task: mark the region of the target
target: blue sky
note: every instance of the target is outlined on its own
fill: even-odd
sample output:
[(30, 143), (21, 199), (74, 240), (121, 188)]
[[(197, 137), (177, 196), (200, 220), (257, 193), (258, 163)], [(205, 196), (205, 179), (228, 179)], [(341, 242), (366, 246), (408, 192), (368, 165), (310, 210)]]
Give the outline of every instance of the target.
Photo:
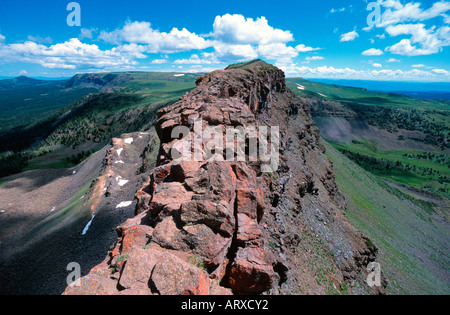
[[(438, 0), (405, 1), (401, 0), (325, 0), (305, 1), (269, 0), (189, 1), (79, 0), (81, 26), (69, 26), (67, 22), (69, 0), (14, 1), (4, 0), (0, 4), (0, 76), (68, 77), (77, 73), (115, 71), (156, 71), (203, 72), (224, 67), (231, 63), (261, 58), (281, 68), (290, 77), (420, 81), (450, 81), (450, 1)], [(379, 8), (379, 17), (376, 11), (368, 10), (369, 3), (374, 8)], [(372, 13), (374, 17), (369, 25), (367, 18)]]

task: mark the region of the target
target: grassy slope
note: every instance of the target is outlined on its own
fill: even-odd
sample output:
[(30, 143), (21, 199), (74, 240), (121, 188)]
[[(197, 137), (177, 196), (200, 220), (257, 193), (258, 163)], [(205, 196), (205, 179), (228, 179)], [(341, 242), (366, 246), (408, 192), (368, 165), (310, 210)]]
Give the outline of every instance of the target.
[[(300, 78), (289, 78), (286, 85), (296, 94), (303, 97), (310, 97), (321, 98), (347, 104), (346, 106), (352, 107), (356, 104), (359, 106), (369, 106), (368, 109), (373, 110), (378, 107), (390, 110), (395, 110), (395, 116), (401, 113), (408, 113), (417, 119), (422, 120), (421, 124), (416, 126), (419, 130), (427, 125), (439, 126), (438, 131), (443, 132), (446, 136), (450, 135), (450, 119), (447, 118), (450, 116), (450, 101), (446, 100), (427, 100), (399, 94), (371, 91), (360, 88), (350, 87), (314, 82)], [(372, 114), (374, 119), (376, 116), (374, 112)]]
[[(30, 160), (28, 164), (23, 170), (24, 171), (34, 170), (41, 169), (61, 169), (74, 167), (87, 158), (95, 152), (99, 150), (103, 147), (105, 143), (98, 144), (90, 144), (83, 146), (83, 148), (78, 148), (74, 149), (70, 148), (60, 148), (44, 156), (39, 156), (34, 158)], [(86, 153), (83, 157), (75, 162), (72, 160), (67, 160), (76, 156), (82, 152)]]
[[(336, 109), (341, 114), (347, 110), (351, 112), (358, 105), (360, 113), (368, 115), (359, 119), (371, 124), (370, 120), (376, 121), (375, 125), (382, 129), (390, 127), (401, 128), (422, 132), (432, 138), (424, 140), (424, 143), (434, 145), (437, 151), (432, 154), (445, 155), (445, 151), (438, 151), (437, 143), (445, 143), (436, 140), (440, 132), (444, 138), (450, 134), (450, 101), (426, 100), (398, 94), (370, 91), (362, 88), (346, 87), (337, 85), (314, 82), (300, 78), (289, 78), (287, 82), (288, 87), (299, 96), (320, 98), (340, 102)], [(404, 155), (417, 155), (427, 153), (423, 151), (403, 149), (395, 150), (384, 150), (380, 148), (383, 144), (367, 139), (362, 139), (355, 133), (352, 138), (358, 141), (349, 141), (345, 143), (334, 143), (333, 146), (341, 150), (347, 150), (351, 152), (380, 160), (396, 163), (398, 161), (404, 166), (408, 165), (418, 169), (413, 171), (382, 170), (378, 171), (368, 168), (376, 174), (396, 183), (434, 192), (448, 197), (450, 172), (447, 162), (439, 163), (429, 160), (416, 158)], [(395, 111), (389, 113), (383, 113), (383, 109)], [(397, 119), (401, 113), (403, 118)], [(398, 137), (395, 133), (391, 137)], [(431, 139), (436, 142), (427, 142)]]
[(72, 111), (68, 120), (54, 131), (46, 140), (46, 145), (54, 145), (59, 143), (65, 145), (79, 145), (90, 140), (97, 142), (107, 140), (112, 137), (116, 137), (125, 132), (142, 131), (149, 129), (156, 118), (156, 111), (161, 107), (176, 101), (184, 94), (195, 87), (196, 75), (187, 75), (183, 77), (176, 77), (172, 74), (148, 73), (141, 73), (138, 78), (115, 87), (113, 93), (99, 94), (94, 96), (82, 107)]
[(69, 90), (63, 90), (60, 85), (45, 85), (7, 90), (0, 90), (0, 133), (4, 132), (16, 127), (30, 125), (57, 113), (61, 109), (87, 94), (98, 91), (91, 88), (84, 88)]
[[(56, 104), (67, 104), (58, 98), (62, 94), (58, 90), (58, 85), (52, 84), (45, 86), (30, 87), (35, 95), (41, 95), (45, 90), (49, 93), (45, 98), (52, 96), (54, 100), (45, 105), (44, 95), (39, 102), (33, 102), (34, 105), (27, 107), (22, 96), (16, 97), (13, 92), (17, 94), (17, 90), (0, 91), (0, 107), (9, 104), (14, 101), (23, 106), (15, 106), (15, 114), (10, 117), (10, 124), (14, 126), (26, 122), (37, 124), (35, 128), (41, 133), (34, 139), (38, 133), (31, 129), (23, 129), (19, 140), (24, 138), (33, 140), (33, 149), (27, 170), (43, 168), (63, 168), (71, 166), (64, 159), (71, 156), (75, 151), (67, 148), (90, 142), (102, 144), (106, 141), (123, 133), (148, 129), (156, 118), (156, 110), (179, 99), (182, 95), (194, 88), (198, 74), (165, 73), (149, 72), (135, 72), (131, 73), (114, 73), (77, 75), (64, 84), (74, 93), (80, 93), (90, 91), (95, 87), (94, 91), (98, 92), (100, 86), (106, 89), (107, 93), (97, 93), (89, 97), (83, 102), (77, 102), (62, 108), (66, 113), (64, 119), (56, 125), (53, 118), (47, 122), (37, 123), (48, 117), (48, 112), (43, 108), (57, 108)], [(43, 157), (42, 152), (53, 151), (55, 146), (59, 148), (62, 144), (63, 148)], [(34, 116), (34, 121), (29, 121), (28, 115)], [(10, 115), (0, 111), (0, 123), (2, 118), (2, 114)], [(58, 97), (49, 92), (55, 90)], [(38, 115), (33, 115), (37, 111), (43, 111)], [(101, 145), (92, 147), (97, 150)], [(64, 150), (68, 153), (62, 154)], [(46, 141), (37, 142), (43, 139)]]
[[(416, 167), (419, 171), (380, 171), (374, 170), (373, 173), (381, 177), (401, 185), (405, 185), (419, 189), (430, 190), (448, 198), (448, 192), (450, 185), (448, 181), (450, 177), (450, 169), (447, 163), (437, 163), (432, 160), (418, 158), (416, 157), (428, 153), (425, 151), (401, 149), (403, 150), (387, 150), (380, 148), (374, 141), (361, 140), (359, 141), (353, 141), (346, 143), (332, 143), (333, 147), (342, 150), (346, 150), (355, 153), (375, 158), (379, 160), (388, 161), (395, 163), (400, 162), (402, 166), (408, 165)], [(428, 169), (434, 170), (432, 174), (424, 173), (419, 170)], [(439, 182), (442, 176), (447, 177), (446, 181)], [(443, 152), (438, 156), (446, 157)]]
[[(365, 105), (372, 105), (390, 107), (402, 107), (426, 110), (450, 110), (450, 101), (430, 100), (415, 98), (399, 94), (374, 91), (370, 91), (362, 88), (350, 87), (315, 82), (299, 78), (287, 78), (287, 86), (298, 95), (303, 96), (311, 96), (320, 97), (319, 93), (326, 95), (326, 98), (331, 100), (343, 102), (350, 102)], [(303, 90), (299, 89), (298, 84), (306, 88)]]
[(414, 199), (389, 186), (370, 173), (361, 168), (327, 144), (327, 155), (333, 163), (337, 181), (340, 190), (345, 196), (349, 207), (346, 212), (351, 223), (371, 239), (380, 251), (380, 263), (389, 283), (388, 292), (394, 294), (450, 294), (449, 263), (448, 251), (450, 238), (448, 227), (443, 222), (441, 210), (430, 213), (418, 206)]
[(77, 100), (90, 93), (98, 93), (102, 85), (96, 84), (85, 79), (86, 76), (92, 76), (98, 79), (105, 86), (109, 87), (111, 92), (143, 95), (149, 102), (162, 101), (169, 98), (178, 91), (187, 91), (195, 87), (196, 74), (186, 74), (182, 76), (178, 76), (174, 73), (142, 72), (127, 72), (123, 73), (110, 73), (79, 75), (69, 80), (51, 81), (34, 80), (28, 78), (8, 80), (0, 80), (0, 133), (5, 132), (13, 128), (21, 126), (30, 126), (69, 108)]

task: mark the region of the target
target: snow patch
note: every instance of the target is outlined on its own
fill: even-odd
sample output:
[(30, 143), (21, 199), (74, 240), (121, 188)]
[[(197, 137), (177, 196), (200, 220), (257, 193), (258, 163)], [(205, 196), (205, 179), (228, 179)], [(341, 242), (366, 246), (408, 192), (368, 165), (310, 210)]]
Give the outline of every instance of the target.
[(75, 169), (73, 172), (73, 175), (77, 173), (77, 171)]
[(323, 97), (327, 97), (327, 96), (321, 93), (318, 93), (319, 95)]
[(125, 163), (121, 160), (119, 160), (114, 163), (116, 164), (121, 163), (119, 164), (123, 164)]
[(132, 201), (126, 201), (122, 202), (115, 207), (117, 208), (122, 208), (130, 206), (132, 203)]
[(129, 182), (129, 180), (120, 180), (118, 184), (119, 186), (123, 186)]
[(57, 207), (53, 207), (50, 211), (51, 212), (53, 212), (56, 208)]
[(85, 235), (87, 232), (95, 216), (94, 214), (91, 219), (87, 224), (83, 230), (82, 233), (82, 235)]
[(174, 77), (181, 77), (185, 76), (185, 74), (174, 74)]
[(127, 144), (131, 144), (134, 140), (133, 138), (128, 138), (123, 141)]
[(121, 148), (117, 150), (117, 153), (120, 158), (120, 156), (123, 150), (123, 148)]
[(7, 211), (3, 210), (0, 210), (0, 213), (5, 213)]
[(297, 88), (300, 90), (304, 90), (307, 89), (303, 86), (299, 84), (297, 84)]

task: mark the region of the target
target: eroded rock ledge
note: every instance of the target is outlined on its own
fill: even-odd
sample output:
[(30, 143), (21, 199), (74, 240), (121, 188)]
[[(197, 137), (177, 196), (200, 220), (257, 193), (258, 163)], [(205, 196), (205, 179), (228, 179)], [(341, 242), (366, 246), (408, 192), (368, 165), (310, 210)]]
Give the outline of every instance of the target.
[[(363, 237), (353, 229), (333, 204), (340, 203), (345, 204), (337, 189), (331, 167), (324, 156), (317, 132), (308, 111), (285, 86), (284, 72), (260, 60), (241, 67), (230, 67), (222, 71), (215, 71), (198, 79), (197, 88), (186, 94), (176, 103), (159, 111), (156, 127), (161, 144), (156, 168), (151, 171), (145, 184), (136, 194), (137, 203), (136, 216), (117, 228), (119, 238), (104, 261), (81, 280), (81, 286), (69, 286), (63, 294), (257, 294), (276, 289), (271, 293), (284, 293), (278, 289), (286, 282), (286, 292), (295, 293), (301, 285), (302, 259), (307, 260), (314, 255), (307, 252), (297, 255), (297, 246), (302, 240), (299, 234), (311, 228), (305, 224), (314, 212), (304, 209), (319, 206), (325, 208), (321, 221), (316, 221), (324, 231), (324, 240), (330, 251), (338, 253), (332, 263), (336, 267), (336, 285), (363, 276), (365, 264), (375, 259), (375, 249), (369, 250)], [(196, 161), (175, 162), (170, 151), (179, 139), (172, 139), (173, 128), (184, 125), (193, 134), (194, 124), (201, 117), (204, 128), (212, 126), (224, 129), (229, 126), (281, 126), (280, 169), (273, 174), (261, 173), (260, 162)], [(340, 257), (339, 252), (351, 253), (348, 260)], [(323, 227), (324, 220), (329, 224)]]
[(242, 70), (229, 70), (238, 72), (239, 76), (230, 76), (224, 71), (214, 72), (199, 79), (197, 88), (184, 96), (179, 102), (160, 111), (157, 129), (161, 142), (158, 166), (149, 174), (149, 181), (135, 194), (138, 201), (136, 216), (117, 228), (119, 240), (107, 259), (82, 280), (81, 287), (68, 287), (66, 294), (95, 293), (116, 294), (190, 294), (233, 293), (258, 294), (268, 290), (280, 280), (273, 268), (276, 262), (271, 254), (261, 248), (261, 231), (259, 225), (265, 210), (263, 193), (257, 182), (257, 163), (251, 166), (244, 162), (216, 162), (200, 161), (172, 162), (170, 151), (175, 141), (171, 137), (172, 128), (182, 125), (193, 129), (193, 120), (202, 118), (204, 126), (257, 126), (255, 113), (271, 106), (273, 94), (285, 91), (284, 73), (268, 65), (269, 73), (258, 68), (259, 73)]

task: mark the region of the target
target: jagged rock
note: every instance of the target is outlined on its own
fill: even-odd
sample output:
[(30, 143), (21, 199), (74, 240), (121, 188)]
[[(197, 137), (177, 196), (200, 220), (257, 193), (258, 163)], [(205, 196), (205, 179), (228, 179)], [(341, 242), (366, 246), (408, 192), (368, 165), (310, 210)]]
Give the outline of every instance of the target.
[(231, 243), (231, 238), (224, 237), (216, 233), (207, 226), (203, 224), (198, 224), (196, 225), (191, 225), (185, 226), (184, 230), (185, 234), (184, 241), (192, 247), (192, 252), (202, 257), (204, 264), (211, 268), (215, 268), (221, 265)]
[(180, 218), (183, 224), (196, 224), (198, 223), (205, 224), (217, 233), (221, 233), (229, 237), (232, 235), (235, 228), (234, 208), (233, 202), (228, 202), (225, 200), (215, 197), (209, 199), (207, 197), (201, 197), (197, 200), (193, 200), (183, 205), (180, 214)]
[(182, 231), (177, 227), (173, 217), (169, 216), (163, 219), (160, 223), (156, 225), (154, 232), (151, 239), (164, 248), (185, 251), (189, 250), (189, 246), (184, 242), (183, 237)]
[(122, 230), (121, 235), (122, 233), (121, 250), (121, 254), (128, 253), (134, 249), (132, 248), (145, 246), (149, 241), (153, 232), (153, 228), (143, 225), (138, 225)]
[(193, 193), (187, 191), (181, 183), (177, 182), (165, 182), (158, 186), (155, 191), (152, 199), (150, 203), (150, 208), (153, 215), (158, 215), (162, 210), (164, 213), (164, 215), (171, 215), (175, 212), (179, 210), (183, 204), (190, 201), (192, 197)]
[[(197, 80), (197, 88), (183, 96), (178, 102), (159, 111), (156, 129), (161, 142), (156, 168), (149, 173), (149, 179), (137, 192), (136, 218), (129, 220), (118, 229), (119, 240), (109, 255), (108, 267), (103, 269), (106, 289), (110, 289), (111, 277), (118, 281), (116, 294), (260, 294), (267, 291), (274, 293), (295, 293), (305, 280), (317, 285), (298, 264), (309, 265), (309, 260), (316, 259), (314, 246), (321, 243), (331, 258), (334, 252), (352, 253), (345, 259), (338, 255), (329, 261), (334, 274), (330, 276), (338, 286), (344, 281), (363, 280), (364, 264), (374, 259), (376, 253), (348, 222), (341, 209), (336, 204), (342, 201), (336, 186), (329, 162), (323, 152), (317, 130), (311, 118), (307, 105), (302, 103), (286, 88), (283, 71), (261, 61), (257, 61), (205, 75)], [(172, 130), (178, 126), (187, 127), (192, 137), (198, 118), (202, 119), (202, 128), (215, 127), (223, 131), (227, 127), (246, 126), (280, 126), (280, 167), (271, 173), (261, 172), (262, 160), (249, 160), (249, 152), (245, 152), (246, 161), (212, 161), (204, 159), (180, 162), (174, 159), (172, 148), (184, 153), (181, 138), (172, 138)], [(309, 242), (301, 232), (320, 228), (322, 240)], [(194, 141), (189, 148), (205, 154), (209, 150), (203, 146), (210, 137), (198, 144)], [(107, 291), (102, 287), (87, 285), (77, 291), (83, 293)], [(90, 280), (91, 272), (86, 281), (99, 281), (98, 274)], [(301, 245), (308, 250), (299, 254), (297, 247)], [(318, 221), (315, 209), (323, 209)], [(105, 272), (108, 268), (113, 271), (109, 276)], [(195, 257), (195, 264), (191, 263), (189, 257)], [(68, 288), (66, 293), (75, 292)]]
[(225, 288), (221, 286), (216, 282), (218, 281), (210, 280), (210, 290), (209, 294), (212, 295), (218, 295), (222, 296), (227, 295), (233, 295), (233, 293), (231, 289)]
[(259, 239), (261, 235), (261, 232), (258, 224), (255, 218), (251, 218), (245, 214), (241, 213), (238, 213), (238, 217), (237, 240), (242, 244), (250, 243), (255, 241)]

